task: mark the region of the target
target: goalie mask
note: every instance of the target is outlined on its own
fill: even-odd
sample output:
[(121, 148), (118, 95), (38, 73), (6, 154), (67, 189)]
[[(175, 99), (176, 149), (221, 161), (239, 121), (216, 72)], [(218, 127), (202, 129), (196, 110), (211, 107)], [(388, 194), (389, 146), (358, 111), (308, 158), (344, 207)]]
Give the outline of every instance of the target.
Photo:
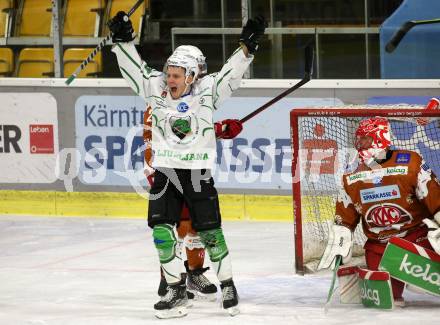
[(361, 121), (355, 133), (356, 139), (355, 146), (359, 154), (360, 159), (365, 162), (367, 162), (372, 159), (382, 159), (384, 154), (391, 144), (390, 127), (388, 120), (381, 117), (376, 117)]
[(207, 74), (207, 69), (206, 58), (203, 54), (201, 50), (195, 46), (189, 45), (181, 45), (175, 49), (174, 54), (177, 53), (187, 54), (193, 56), (197, 61), (199, 65), (199, 67), (200, 73), (198, 77), (200, 77)]
[[(168, 59), (165, 65), (164, 70), (166, 72), (169, 66), (182, 67), (185, 71), (185, 85), (189, 85), (193, 83), (200, 72), (199, 65), (195, 57), (191, 55), (180, 52), (175, 51)], [(191, 76), (194, 77), (191, 82), (188, 82), (188, 78)]]

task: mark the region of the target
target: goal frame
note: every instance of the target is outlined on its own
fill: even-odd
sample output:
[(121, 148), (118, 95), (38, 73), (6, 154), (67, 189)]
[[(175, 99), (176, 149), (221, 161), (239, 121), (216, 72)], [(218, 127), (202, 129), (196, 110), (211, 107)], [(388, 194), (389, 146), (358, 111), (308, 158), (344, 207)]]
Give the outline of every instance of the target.
[(422, 107), (418, 108), (410, 108), (412, 105), (403, 106), (375, 105), (379, 108), (373, 108), (369, 105), (356, 105), (356, 109), (349, 106), (329, 107), (298, 108), (290, 110), (290, 125), (292, 156), (291, 174), (292, 178), (293, 212), (294, 228), (295, 256), (295, 270), (297, 274), (304, 275), (305, 273), (303, 242), (303, 228), (301, 209), (301, 172), (300, 168), (301, 164), (299, 152), (300, 147), (299, 130), (299, 118), (304, 117), (368, 117), (376, 116), (391, 118), (405, 118), (436, 117), (440, 118), (440, 110), (426, 110)]

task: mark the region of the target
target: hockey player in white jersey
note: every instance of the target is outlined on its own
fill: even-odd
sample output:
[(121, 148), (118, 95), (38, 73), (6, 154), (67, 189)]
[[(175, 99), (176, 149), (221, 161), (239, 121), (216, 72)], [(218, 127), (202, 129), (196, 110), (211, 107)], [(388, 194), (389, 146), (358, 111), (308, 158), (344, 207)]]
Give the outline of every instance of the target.
[(112, 50), (116, 54), (121, 73), (132, 89), (152, 107), (152, 148), (154, 152), (153, 166), (156, 170), (154, 185), (150, 191), (148, 223), (153, 230), (154, 241), (169, 289), (167, 295), (155, 305), (156, 316), (160, 318), (179, 317), (186, 315), (185, 303), (186, 297), (186, 288), (180, 277), (181, 260), (176, 257), (175, 250), (176, 241), (175, 226), (179, 221), (180, 212), (183, 202), (189, 207), (193, 229), (197, 231), (207, 250), (221, 286), (223, 307), (232, 315), (237, 314), (238, 295), (233, 281), (230, 256), (221, 227), (221, 219), (218, 197), (210, 171), (213, 167), (216, 157), (216, 144), (213, 119), (213, 113), (232, 92), (239, 87), (243, 75), (252, 61), (260, 39), (264, 32), (266, 25), (263, 17), (249, 20), (243, 28), (240, 38), (240, 46), (231, 56), (219, 72), (198, 78), (200, 70), (199, 64), (193, 55), (179, 51), (172, 54), (166, 62), (164, 72), (152, 69), (141, 59), (133, 44), (134, 34), (130, 20), (124, 12), (119, 12), (110, 22), (109, 27), (112, 32), (115, 45)]

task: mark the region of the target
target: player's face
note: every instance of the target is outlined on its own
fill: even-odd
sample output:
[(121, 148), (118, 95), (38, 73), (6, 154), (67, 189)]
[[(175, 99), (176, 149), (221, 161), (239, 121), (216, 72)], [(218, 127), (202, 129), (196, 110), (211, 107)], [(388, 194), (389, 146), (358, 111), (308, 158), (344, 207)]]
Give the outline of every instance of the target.
[(373, 138), (369, 136), (358, 136), (356, 140), (356, 148), (359, 150), (367, 150), (367, 149), (371, 148), (373, 142)]
[(181, 67), (169, 66), (167, 69), (167, 86), (169, 87), (171, 96), (173, 99), (177, 99), (181, 97), (183, 94), (186, 88), (185, 79), (185, 71), (186, 70)]

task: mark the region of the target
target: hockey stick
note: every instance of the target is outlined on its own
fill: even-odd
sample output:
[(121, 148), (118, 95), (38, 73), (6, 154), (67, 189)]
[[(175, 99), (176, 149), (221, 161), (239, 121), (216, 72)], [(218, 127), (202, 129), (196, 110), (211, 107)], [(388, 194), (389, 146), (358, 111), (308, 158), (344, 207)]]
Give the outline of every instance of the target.
[[(87, 65), (87, 64), (91, 62), (98, 52), (101, 51), (108, 41), (109, 42), (111, 39), (113, 34), (110, 32), (105, 38), (101, 40), (101, 41), (89, 55), (81, 64), (72, 74), (65, 82), (69, 86), (78, 75)], [(133, 7), (131, 8), (127, 14), (129, 18), (143, 2), (145, 0), (137, 0), (137, 1)]]
[(337, 272), (342, 262), (342, 257), (341, 255), (337, 255), (336, 257), (335, 266), (333, 273), (331, 284), (328, 294), (326, 304), (325, 302), (324, 309), (325, 313), (327, 313), (330, 302), (333, 295), (335, 291), (335, 288), (334, 288), (336, 280)]
[(415, 26), (419, 25), (440, 23), (440, 18), (429, 20), (409, 21), (405, 22), (395, 34), (387, 44), (385, 48), (386, 52), (390, 53), (394, 51), (397, 47), (403, 38), (409, 31), (409, 30)]
[(314, 53), (314, 48), (312, 44), (309, 44), (305, 49), (305, 74), (302, 80), (293, 86), (277, 96), (240, 120), (241, 124), (247, 121), (267, 108), (280, 100), (285, 97), (292, 92), (298, 89), (311, 80), (311, 76), (313, 71)]

